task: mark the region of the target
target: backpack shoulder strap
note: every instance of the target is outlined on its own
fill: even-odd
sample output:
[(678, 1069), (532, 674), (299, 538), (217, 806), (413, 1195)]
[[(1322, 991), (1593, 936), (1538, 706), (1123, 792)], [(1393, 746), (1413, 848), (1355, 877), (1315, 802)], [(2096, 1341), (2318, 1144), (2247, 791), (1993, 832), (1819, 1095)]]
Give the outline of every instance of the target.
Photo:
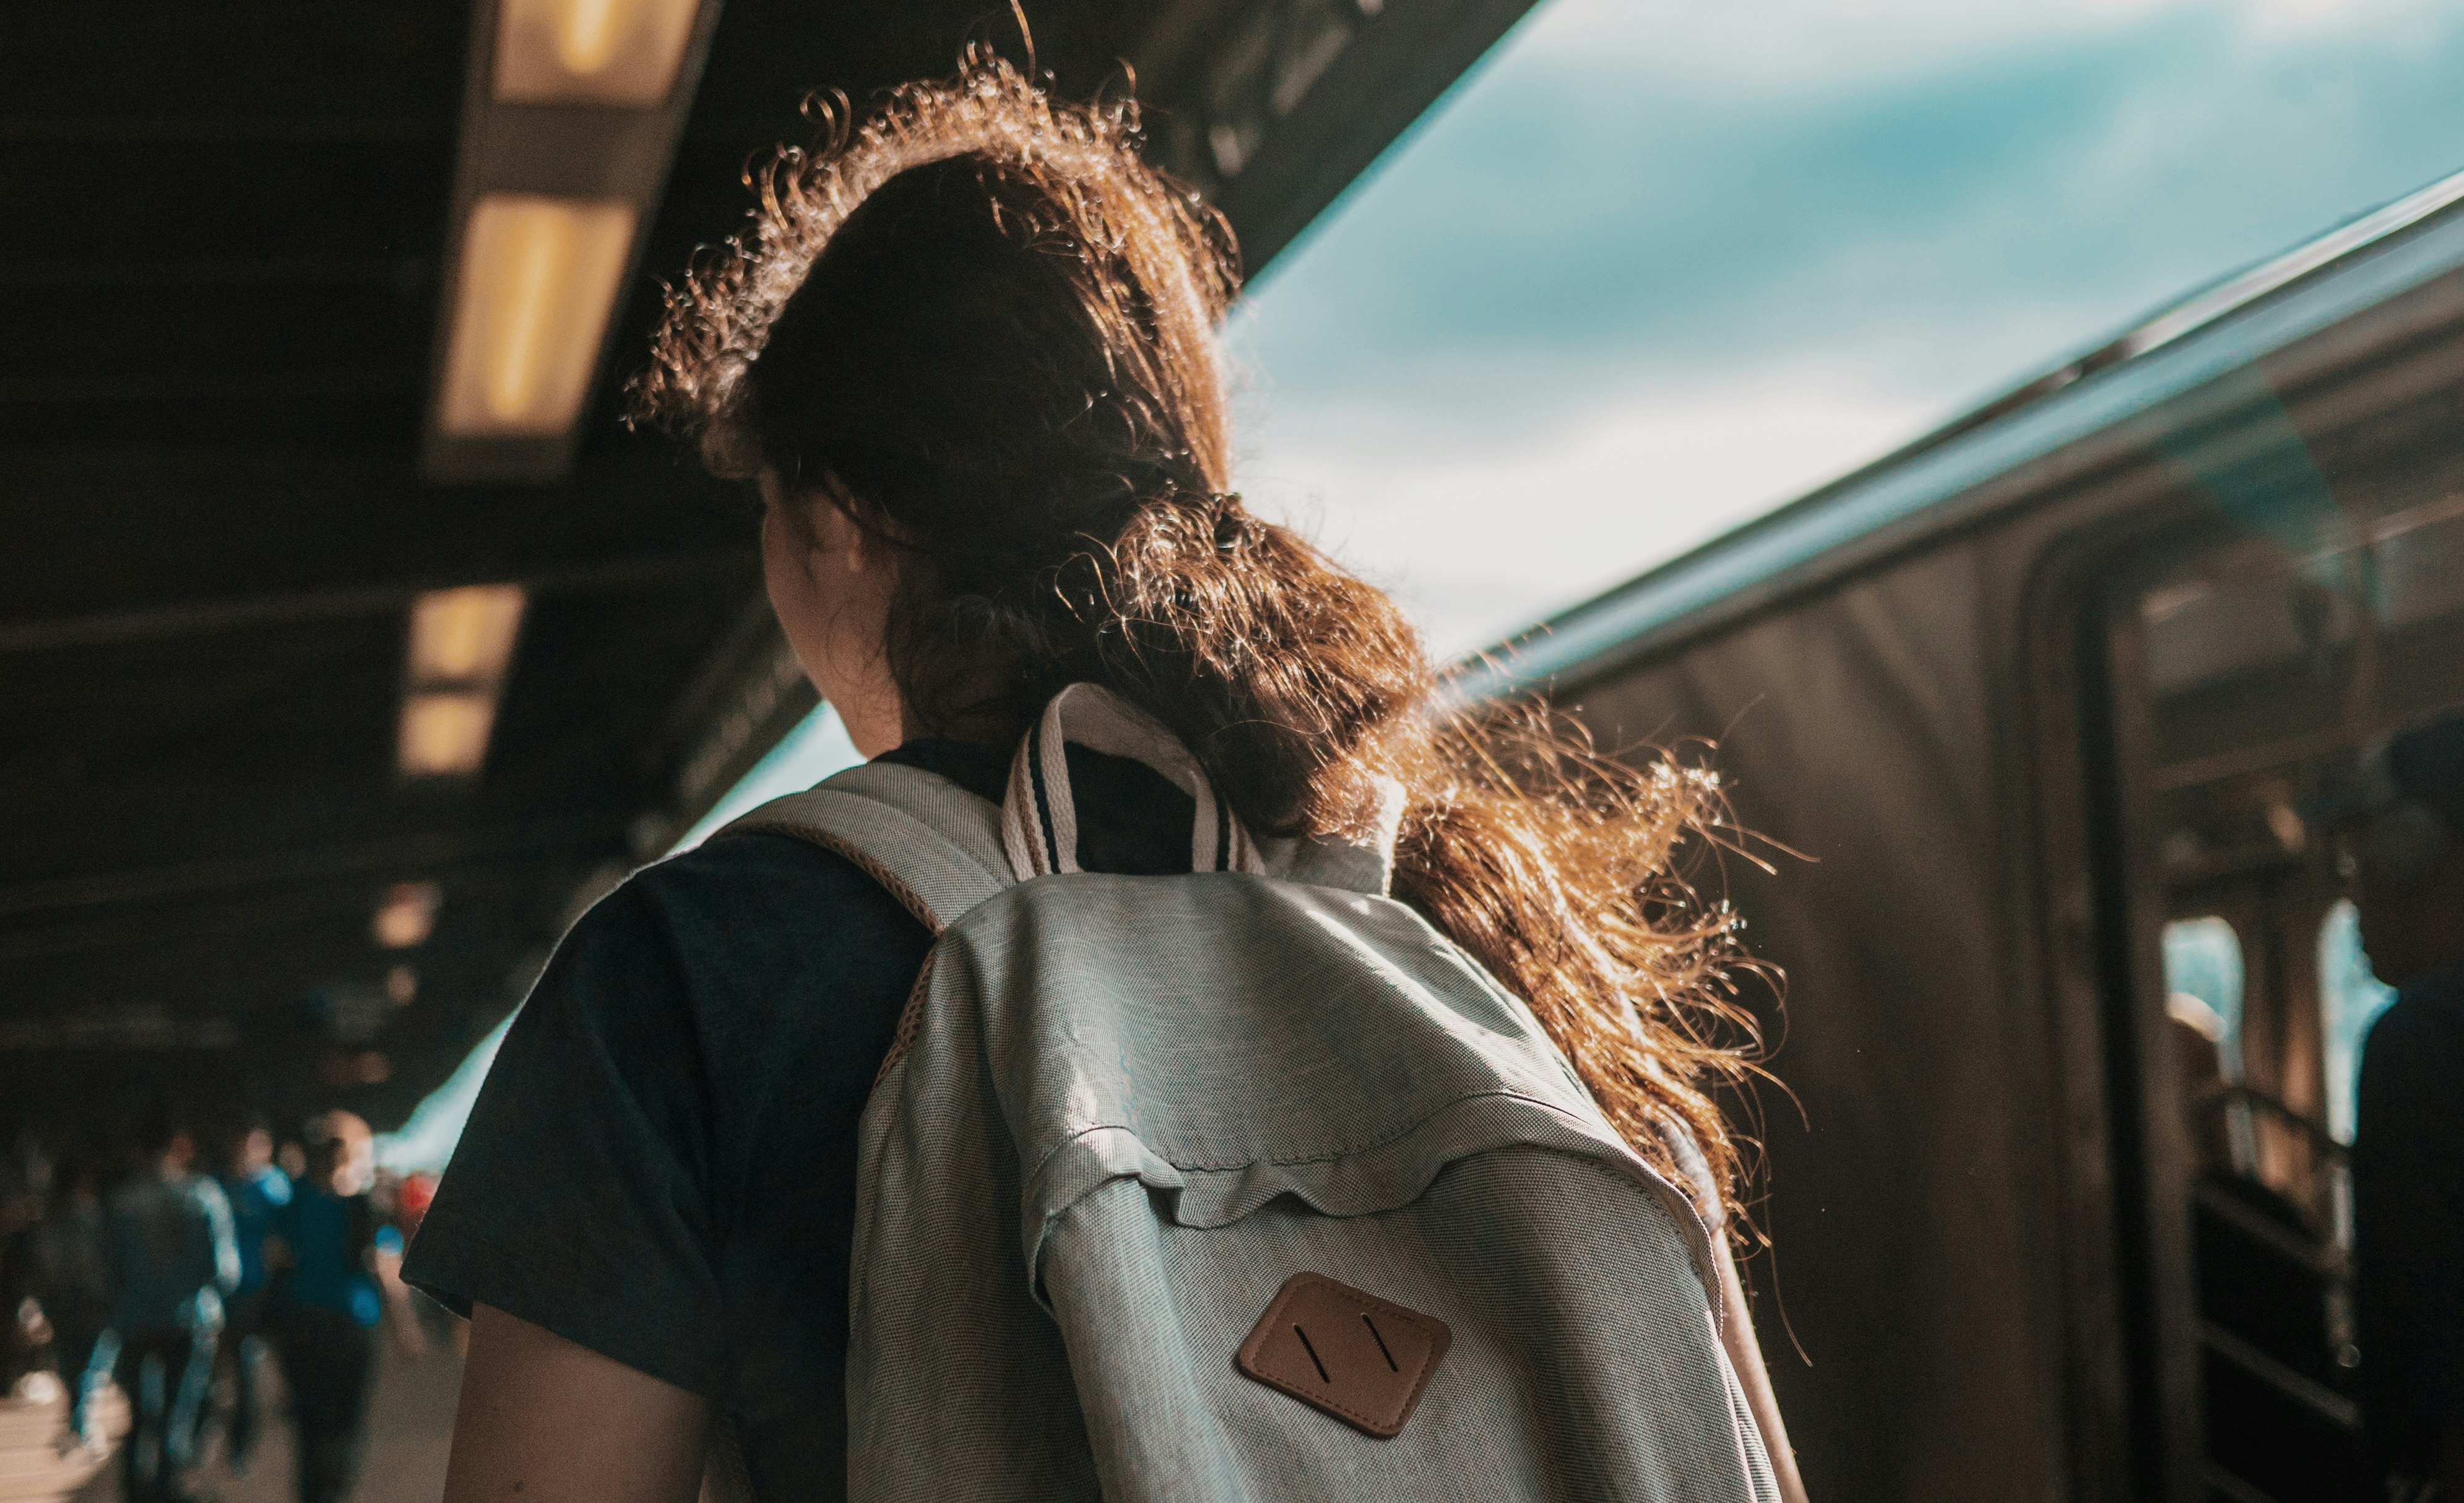
[(871, 763), (847, 769), (809, 790), (771, 801), (723, 828), (718, 836), (753, 833), (783, 834), (812, 842), (848, 858), (873, 877), (937, 936), (972, 908), (1014, 883), (1001, 839), (1000, 807), (932, 772), (894, 763)]

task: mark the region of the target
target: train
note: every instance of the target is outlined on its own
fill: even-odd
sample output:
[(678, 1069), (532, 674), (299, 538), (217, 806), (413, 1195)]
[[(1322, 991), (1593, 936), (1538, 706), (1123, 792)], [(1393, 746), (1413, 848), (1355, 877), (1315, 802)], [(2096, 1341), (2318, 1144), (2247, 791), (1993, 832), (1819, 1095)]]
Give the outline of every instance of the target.
[[(2359, 973), (2330, 812), (2371, 744), (2464, 704), (2464, 175), (2456, 175), (2203, 291), (1905, 449), (1461, 665), (1450, 689), (1467, 706), (1545, 694), (1609, 748), (1711, 740), (1740, 825), (1797, 855), (1727, 863), (1719, 877), (1787, 985), (1763, 1017), (1777, 1081), (1743, 1102), (1764, 1150), (1757, 1321), (1815, 1497), (2286, 1500), (2345, 1496), (2359, 1449), (2347, 1149), (2354, 1041), (2375, 984)], [(2183, 1066), (2186, 1015), (2199, 1013), (2213, 1051), (2203, 1070)]]

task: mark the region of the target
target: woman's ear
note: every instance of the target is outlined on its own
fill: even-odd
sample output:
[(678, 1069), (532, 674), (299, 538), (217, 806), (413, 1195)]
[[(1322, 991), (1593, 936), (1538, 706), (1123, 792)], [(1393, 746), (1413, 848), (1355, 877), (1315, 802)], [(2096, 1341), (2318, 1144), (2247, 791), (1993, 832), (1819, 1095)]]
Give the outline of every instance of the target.
[(862, 574), (880, 558), (879, 542), (865, 519), (859, 519), (855, 510), (863, 503), (825, 492), (803, 499), (818, 550), (835, 557), (847, 572)]
[(801, 665), (823, 696), (836, 706), (858, 751), (869, 757), (898, 744), (903, 736), (904, 705), (886, 655), (888, 625), (897, 581), (893, 544), (854, 509), (862, 504), (830, 488), (814, 488), (793, 493), (767, 475), (761, 490), (769, 508), (762, 534), (765, 584), (775, 613)]
[[(833, 476), (825, 476), (819, 483), (801, 489), (790, 489), (774, 471), (765, 470), (759, 478), (765, 505), (779, 511), (793, 535), (804, 542), (813, 555), (827, 555), (845, 572), (861, 575), (889, 561), (884, 542), (889, 520), (876, 505), (854, 496)], [(806, 560), (808, 570), (824, 566), (820, 558)]]

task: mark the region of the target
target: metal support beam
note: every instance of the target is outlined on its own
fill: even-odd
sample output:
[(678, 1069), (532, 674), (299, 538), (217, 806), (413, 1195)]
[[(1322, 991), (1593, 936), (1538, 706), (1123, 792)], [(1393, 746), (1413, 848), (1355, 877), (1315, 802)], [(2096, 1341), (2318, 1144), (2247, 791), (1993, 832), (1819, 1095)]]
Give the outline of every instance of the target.
[(532, 855), (578, 855), (581, 860), (620, 846), (629, 823), (624, 815), (596, 813), (519, 823), (417, 832), (358, 843), (283, 851), (232, 859), (198, 861), (84, 876), (0, 884), (0, 917), (75, 911), (135, 902), (201, 897), (278, 883), (355, 877), (382, 878), (407, 872), (436, 871), (466, 862)]
[(1153, 130), (1163, 165), (1199, 186), (1231, 220), (1252, 276), (1285, 249), (1369, 168), (1530, 9), (1533, 0), (1272, 0), (1257, 5), (1184, 0), (1151, 24), (1134, 55), (1142, 98), (1156, 108)]
[[(0, 653), (111, 644), (221, 631), (252, 626), (328, 620), (403, 610), (424, 592), (466, 585), (502, 583), (500, 575), (401, 580), (353, 588), (229, 600), (208, 600), (162, 608), (0, 624)], [(727, 549), (618, 560), (528, 573), (513, 580), (534, 596), (602, 589), (621, 589), (751, 576), (757, 563), (746, 550)]]

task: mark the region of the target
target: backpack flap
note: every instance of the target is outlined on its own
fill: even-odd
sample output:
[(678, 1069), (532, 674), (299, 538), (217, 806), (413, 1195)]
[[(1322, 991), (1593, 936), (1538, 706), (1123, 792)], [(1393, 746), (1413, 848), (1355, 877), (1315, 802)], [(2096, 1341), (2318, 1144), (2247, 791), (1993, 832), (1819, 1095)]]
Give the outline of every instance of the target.
[[(983, 1049), (1023, 1164), (1021, 1250), (1032, 1274), (1053, 1224), (1081, 1198), (1111, 1179), (1137, 1178), (1176, 1226), (1224, 1227), (1284, 1195), (1323, 1215), (1349, 1218), (1412, 1203), (1452, 1162), (1512, 1143), (1592, 1159), (1661, 1205), (1678, 1228), (1716, 1311), (1720, 1288), (1708, 1230), (1689, 1199), (1638, 1157), (1603, 1117), (1527, 1006), (1400, 902), (1279, 882), (1093, 877), (1024, 889), (952, 936), (935, 957), (950, 984), (986, 994)], [(1062, 933), (1150, 935), (1145, 946), (1054, 944)], [(1031, 998), (1011, 983), (1019, 953), (1038, 955)]]

